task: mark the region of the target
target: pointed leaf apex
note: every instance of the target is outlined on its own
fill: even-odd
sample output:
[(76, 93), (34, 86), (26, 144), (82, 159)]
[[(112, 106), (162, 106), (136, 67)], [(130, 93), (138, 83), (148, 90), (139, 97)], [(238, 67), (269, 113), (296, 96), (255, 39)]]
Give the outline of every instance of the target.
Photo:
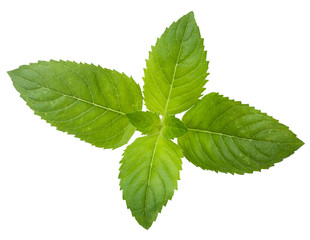
[(194, 17), (194, 13), (195, 12), (191, 11), (187, 14), (185, 15), (192, 16)]
[(296, 137), (298, 142), (298, 144), (297, 142), (298, 148), (296, 149), (298, 149), (304, 145), (305, 143), (300, 139)]

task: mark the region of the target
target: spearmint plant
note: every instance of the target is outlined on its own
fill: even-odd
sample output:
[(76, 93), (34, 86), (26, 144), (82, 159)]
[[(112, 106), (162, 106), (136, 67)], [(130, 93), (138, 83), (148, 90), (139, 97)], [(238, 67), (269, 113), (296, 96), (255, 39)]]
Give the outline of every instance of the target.
[[(136, 129), (146, 136), (138, 138), (126, 148), (121, 163), (119, 178), (124, 200), (139, 224), (148, 230), (156, 219), (158, 214), (172, 197), (177, 186), (183, 157), (198, 167), (219, 172), (238, 174), (250, 173), (268, 168), (292, 154), (303, 144), (289, 128), (261, 111), (240, 102), (232, 100), (217, 93), (209, 93), (200, 99), (206, 83), (208, 64), (202, 38), (192, 11), (166, 29), (151, 50), (144, 72), (144, 101), (149, 111), (145, 112), (141, 111), (143, 97), (139, 86), (134, 80), (123, 73), (93, 65), (64, 61), (42, 61), (22, 66), (12, 71), (8, 72), (17, 91), (35, 113), (59, 130), (69, 133), (97, 147), (115, 149), (127, 143)], [(174, 115), (187, 111), (181, 121)], [(177, 144), (171, 140), (177, 138)]]

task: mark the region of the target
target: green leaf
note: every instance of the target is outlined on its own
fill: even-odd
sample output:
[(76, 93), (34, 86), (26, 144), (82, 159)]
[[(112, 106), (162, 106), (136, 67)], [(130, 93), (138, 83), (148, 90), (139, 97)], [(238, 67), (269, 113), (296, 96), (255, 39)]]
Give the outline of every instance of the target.
[(131, 123), (138, 131), (142, 132), (142, 134), (147, 134), (158, 133), (160, 130), (162, 126), (160, 118), (158, 113), (138, 111), (136, 112), (127, 114), (127, 116), (129, 119)]
[(145, 102), (148, 109), (154, 112), (157, 112), (163, 115), (180, 113), (188, 109), (197, 101), (204, 89), (203, 87), (207, 81), (206, 80), (208, 65), (206, 58), (206, 53), (204, 50), (203, 38), (202, 40), (199, 29), (194, 18), (193, 12), (190, 12), (166, 29), (162, 36), (158, 39), (155, 46), (149, 54), (149, 60), (146, 61), (146, 65), (144, 81), (144, 90)]
[(173, 116), (165, 116), (163, 122), (163, 136), (167, 137), (169, 139), (177, 138), (182, 136), (183, 135), (188, 131), (182, 121), (177, 118)]
[(242, 174), (269, 168), (292, 154), (303, 144), (289, 128), (266, 114), (244, 104), (231, 100), (222, 96), (217, 93), (211, 93), (207, 95), (185, 114), (182, 120), (189, 130), (189, 132), (177, 140), (182, 149), (185, 157), (194, 164), (202, 168), (216, 171)]
[(47, 62), (39, 61), (38, 63), (22, 66), (15, 70), (8, 72), (12, 80), (15, 87), (27, 104), (34, 112), (59, 130), (72, 134), (81, 139), (98, 147), (109, 148), (116, 148), (126, 144), (136, 129), (130, 124), (126, 114), (142, 109), (142, 95), (139, 87), (132, 78), (113, 70), (104, 69), (98, 66), (65, 61), (58, 62), (54, 61)]
[(137, 138), (133, 143), (126, 148), (121, 163), (120, 172), (119, 176), (121, 189), (123, 190), (123, 197), (132, 213), (140, 225), (147, 229), (151, 227), (152, 223), (156, 220), (158, 214), (172, 197), (176, 188), (177, 190), (177, 182), (181, 168), (182, 151), (176, 144), (169, 140), (162, 137), (161, 134)]

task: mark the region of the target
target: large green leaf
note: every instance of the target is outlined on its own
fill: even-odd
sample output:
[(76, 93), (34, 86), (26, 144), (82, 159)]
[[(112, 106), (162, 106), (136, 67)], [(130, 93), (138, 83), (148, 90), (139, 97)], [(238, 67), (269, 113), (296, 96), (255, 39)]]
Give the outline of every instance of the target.
[(121, 164), (119, 177), (121, 189), (123, 190), (123, 197), (126, 201), (128, 207), (140, 225), (147, 229), (150, 227), (157, 217), (158, 213), (161, 212), (162, 207), (166, 205), (168, 200), (172, 198), (175, 189), (177, 189), (177, 182), (181, 168), (182, 151), (176, 144), (169, 140), (162, 137), (161, 134), (137, 138), (133, 143), (126, 148)]
[(30, 108), (34, 110), (37, 115), (44, 119), (59, 130), (72, 134), (81, 139), (98, 147), (111, 148), (115, 148), (126, 144), (136, 129), (129, 122), (125, 114), (142, 109), (142, 95), (139, 87), (132, 78), (113, 70), (104, 69), (99, 66), (70, 62), (59, 61), (61, 62), (52, 61), (48, 62), (40, 61), (38, 63), (22, 66), (15, 70), (8, 72), (12, 80), (15, 87)]
[(268, 115), (248, 106), (224, 97), (216, 93), (211, 93), (207, 95), (185, 114), (182, 120), (189, 130), (185, 135), (178, 139), (178, 144), (182, 147), (185, 157), (194, 164), (202, 168), (216, 171), (242, 174), (269, 168), (278, 162), (294, 153), (303, 143), (287, 127)]
[(186, 110), (194, 104), (203, 92), (207, 74), (208, 64), (206, 60), (206, 53), (204, 50), (203, 38), (202, 40), (199, 29), (194, 18), (193, 12), (190, 12), (166, 29), (162, 36), (158, 40), (149, 55), (149, 60), (146, 61), (146, 65), (144, 81), (144, 92), (146, 105), (149, 110), (160, 113), (163, 115), (180, 113)]

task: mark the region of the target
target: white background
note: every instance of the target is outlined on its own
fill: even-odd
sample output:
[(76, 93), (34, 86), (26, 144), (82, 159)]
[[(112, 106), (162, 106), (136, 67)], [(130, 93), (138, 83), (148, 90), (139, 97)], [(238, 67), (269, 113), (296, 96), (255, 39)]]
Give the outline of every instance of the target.
[[(309, 102), (310, 60), (309, 1), (262, 1), (167, 1), (63, 1), (7, 1), (1, 0), (0, 5), (0, 229), (0, 240), (99, 239), (248, 239), (287, 239), (310, 240), (310, 164), (309, 153), (310, 131)], [(120, 159), (125, 146), (114, 151), (98, 149), (67, 134), (57, 131), (32, 113), (15, 90), (6, 72), (24, 64), (40, 60), (59, 59), (98, 64), (131, 75), (142, 86), (143, 69), (151, 47), (169, 24), (190, 11), (194, 12), (204, 40), (210, 63), (206, 93), (215, 91), (263, 110), (290, 127), (305, 144), (300, 150), (271, 169), (242, 176), (219, 174), (197, 168), (184, 159), (179, 189), (148, 231), (139, 226), (126, 206), (119, 188), (118, 171)]]

